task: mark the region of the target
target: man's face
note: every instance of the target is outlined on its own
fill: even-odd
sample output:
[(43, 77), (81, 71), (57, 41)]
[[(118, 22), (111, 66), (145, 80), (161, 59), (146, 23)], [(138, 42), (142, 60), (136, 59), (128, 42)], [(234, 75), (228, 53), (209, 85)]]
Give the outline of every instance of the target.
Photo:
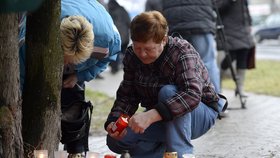
[(133, 41), (133, 42), (132, 46), (135, 54), (142, 62), (142, 63), (146, 64), (150, 64), (156, 61), (156, 59), (160, 56), (163, 51), (165, 44), (164, 40), (160, 43), (155, 43), (151, 38), (150, 40), (144, 43), (142, 42)]

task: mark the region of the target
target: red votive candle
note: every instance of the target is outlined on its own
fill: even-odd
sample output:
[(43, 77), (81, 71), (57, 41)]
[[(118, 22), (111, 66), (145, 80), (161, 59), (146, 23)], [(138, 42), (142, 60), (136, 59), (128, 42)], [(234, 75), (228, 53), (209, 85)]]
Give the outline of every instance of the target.
[(128, 125), (128, 117), (125, 115), (121, 115), (115, 123), (114, 123), (112, 128), (111, 131), (114, 132), (118, 131), (120, 134)]
[(108, 154), (104, 155), (104, 158), (117, 158), (117, 156), (112, 154)]

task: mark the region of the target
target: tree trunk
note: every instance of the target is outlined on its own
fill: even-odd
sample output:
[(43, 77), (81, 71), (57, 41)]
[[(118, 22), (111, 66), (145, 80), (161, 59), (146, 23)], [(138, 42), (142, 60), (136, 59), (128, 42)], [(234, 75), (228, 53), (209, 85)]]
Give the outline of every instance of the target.
[(16, 13), (4, 14), (0, 14), (0, 19), (1, 23), (0, 28), (0, 87), (1, 91), (0, 96), (0, 157), (9, 158), (19, 158), (23, 157), (23, 144), (21, 132), (22, 127), (21, 124), (22, 115), (21, 110), (21, 102), (19, 78), (19, 66), (18, 43), (18, 17)]
[(25, 158), (36, 149), (43, 149), (48, 150), (49, 157), (53, 157), (53, 152), (58, 149), (59, 141), (61, 136), (60, 131), (60, 116), (61, 112), (60, 107), (60, 98), (63, 63), (63, 55), (60, 44), (60, 34), (59, 30), (60, 22), (60, 0), (53, 0), (49, 1), (44, 1), (40, 8), (35, 12), (27, 16), (26, 37), (26, 75), (23, 96), (23, 138), (25, 145)]

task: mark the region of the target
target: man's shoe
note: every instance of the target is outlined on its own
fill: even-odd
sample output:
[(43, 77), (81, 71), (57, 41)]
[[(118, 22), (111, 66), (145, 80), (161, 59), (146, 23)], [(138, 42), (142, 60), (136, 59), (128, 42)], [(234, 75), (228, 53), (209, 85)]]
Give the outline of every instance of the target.
[(81, 153), (77, 153), (73, 154), (69, 154), (68, 157), (69, 158), (86, 158), (84, 157), (86, 156)]
[(120, 69), (112, 68), (111, 70), (111, 74), (113, 74), (113, 75), (117, 73), (119, 70)]
[(229, 112), (230, 111), (226, 110), (219, 113), (219, 114), (221, 118), (228, 117), (229, 116)]
[(220, 94), (218, 94), (221, 100), (222, 98), (224, 102), (224, 105), (221, 111), (220, 113), (219, 111), (218, 118), (220, 119), (224, 117), (227, 117), (228, 116), (228, 112), (227, 107), (228, 109), (228, 103), (227, 99), (224, 95)]

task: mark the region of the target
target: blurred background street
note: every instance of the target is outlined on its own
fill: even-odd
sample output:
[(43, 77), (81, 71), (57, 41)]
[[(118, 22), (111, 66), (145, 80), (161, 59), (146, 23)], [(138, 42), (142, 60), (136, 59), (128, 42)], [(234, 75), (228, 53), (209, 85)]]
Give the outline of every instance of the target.
[(263, 59), (276, 60), (280, 60), (280, 41), (276, 40), (268, 40), (266, 41), (262, 42), (264, 43), (257, 44), (257, 50), (256, 48), (257, 55), (257, 59)]

